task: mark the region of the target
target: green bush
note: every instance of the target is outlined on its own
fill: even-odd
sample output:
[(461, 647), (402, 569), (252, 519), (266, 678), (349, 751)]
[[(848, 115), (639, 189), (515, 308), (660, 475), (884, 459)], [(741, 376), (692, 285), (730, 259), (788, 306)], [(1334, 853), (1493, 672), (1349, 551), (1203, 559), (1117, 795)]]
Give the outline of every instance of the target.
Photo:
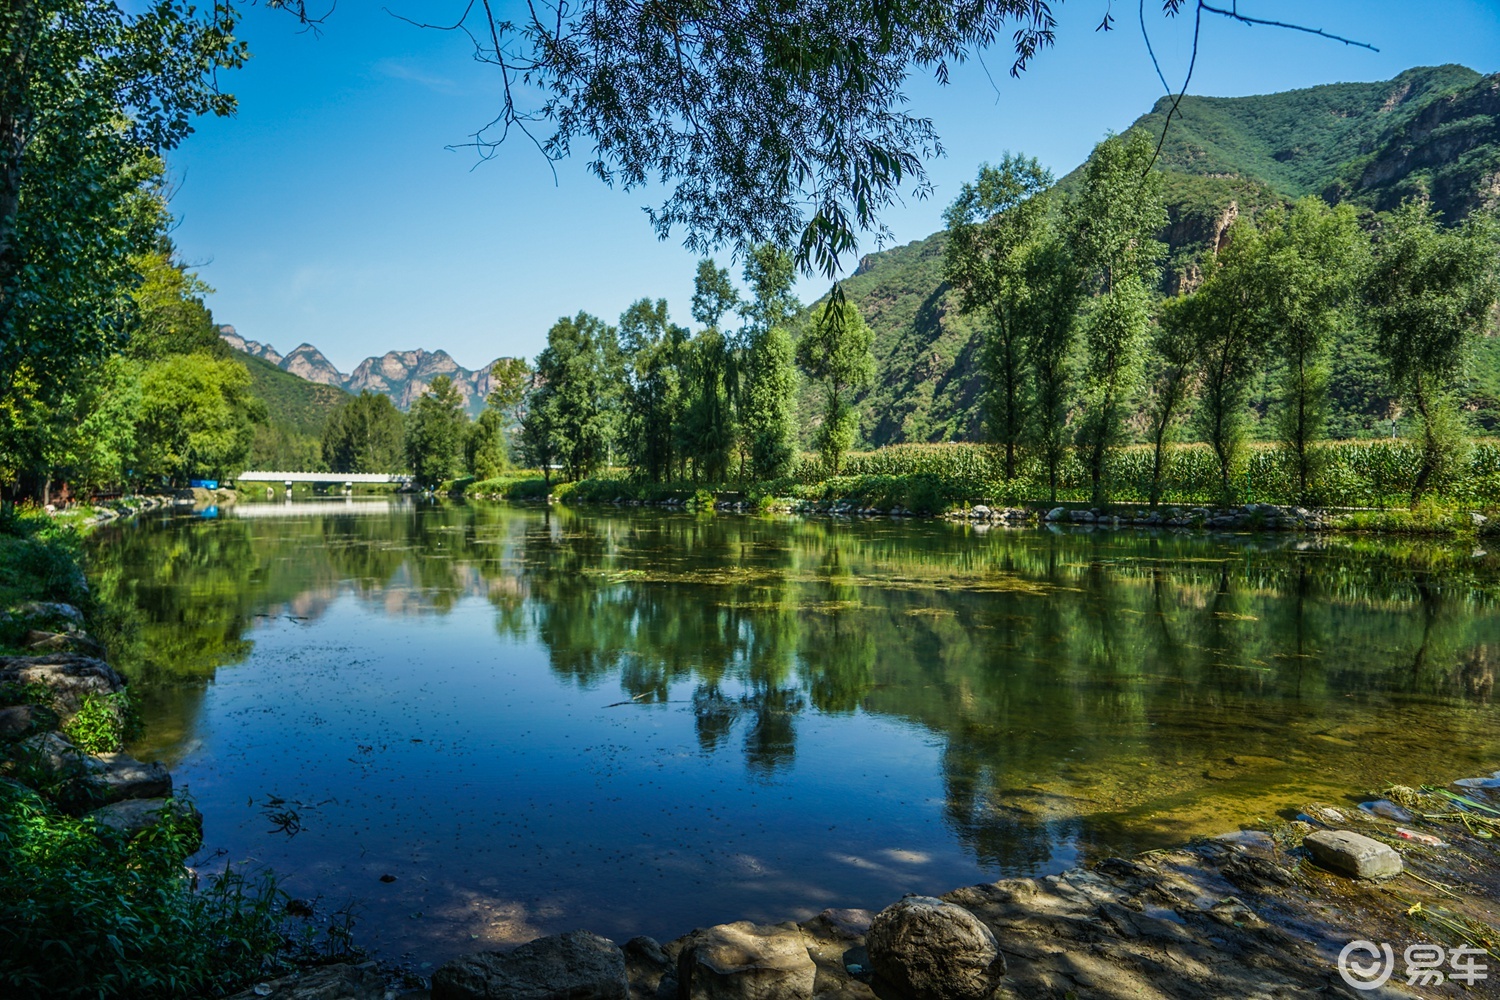
[(78, 711), (62, 730), (76, 748), (88, 754), (112, 753), (122, 749), (124, 741), (136, 733), (139, 727), (138, 716), (126, 691), (106, 695), (86, 694)]
[(172, 812), (152, 831), (133, 839), (88, 819), (69, 818), (54, 811), (36, 795), (11, 786), (0, 786), (0, 994), (65, 998), (183, 997), (217, 995), (279, 968), (285, 961), (282, 924), (285, 898), (269, 875), (251, 881), (234, 872), (208, 878), (202, 891), (194, 891), (192, 873), (181, 864), (198, 839), (197, 827), (186, 814)]

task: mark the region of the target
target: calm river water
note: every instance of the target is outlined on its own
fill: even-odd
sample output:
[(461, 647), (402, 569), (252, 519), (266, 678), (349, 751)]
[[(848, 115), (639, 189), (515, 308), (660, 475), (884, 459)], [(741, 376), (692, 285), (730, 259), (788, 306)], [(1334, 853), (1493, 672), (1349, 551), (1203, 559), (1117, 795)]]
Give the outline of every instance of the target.
[(666, 939), (715, 921), (801, 919), (829, 906), (879, 907), (910, 891), (934, 892), (1001, 876), (1052, 872), (1105, 853), (1138, 851), (1289, 816), (1310, 799), (1347, 803), (1349, 791), (1459, 777), (1500, 768), (1500, 718), (1490, 698), (1500, 649), (1500, 559), (1455, 543), (983, 529), (944, 523), (862, 522), (608, 510), (331, 501), (255, 505), (98, 531), (90, 542), (90, 580), (103, 596), (137, 615), (136, 643), (115, 657), (132, 677), (147, 725), (136, 755), (165, 761), (205, 814), (205, 867), (229, 861), (274, 866), (292, 894), (357, 904), (359, 940), (391, 958), (409, 951), (428, 961), (582, 926), (621, 940), (639, 932)]

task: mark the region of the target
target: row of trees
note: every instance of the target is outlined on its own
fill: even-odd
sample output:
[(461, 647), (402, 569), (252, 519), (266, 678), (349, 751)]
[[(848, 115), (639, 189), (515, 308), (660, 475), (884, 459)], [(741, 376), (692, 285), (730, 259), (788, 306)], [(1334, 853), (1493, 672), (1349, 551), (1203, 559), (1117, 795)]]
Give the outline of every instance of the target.
[[(665, 301), (643, 299), (628, 307), (615, 328), (586, 313), (559, 320), (548, 333), (548, 345), (537, 358), (533, 386), (525, 400), (518, 445), (525, 460), (549, 476), (555, 467), (577, 480), (604, 466), (625, 462), (651, 482), (678, 479), (719, 484), (730, 479), (769, 480), (787, 475), (796, 454), (799, 372), (818, 384), (823, 401), (815, 437), (819, 449), (834, 472), (855, 436), (854, 394), (874, 377), (870, 330), (847, 302), (817, 313), (810, 324), (792, 291), (796, 268), (789, 253), (765, 243), (749, 251), (742, 274), (747, 291), (742, 297), (726, 271), (707, 259), (699, 263), (692, 306), (696, 333), (671, 322)], [(726, 326), (730, 315), (741, 320), (736, 330)]]
[(198, 349), (194, 315), (203, 291), (170, 263), (161, 183), (163, 155), (187, 135), (195, 115), (232, 113), (235, 101), (217, 88), (217, 72), (240, 65), (246, 53), (234, 36), (236, 13), (226, 3), (199, 8), (161, 2), (138, 14), (89, 0), (31, 0), (0, 5), (0, 482), (10, 495), (46, 495), (48, 481), (65, 476), (88, 486), (148, 473), (169, 476), (238, 444), (251, 409), (244, 372)]
[(1166, 299), (1157, 295), (1165, 246), (1154, 237), (1166, 224), (1152, 141), (1142, 132), (1134, 132), (1101, 142), (1072, 187), (1058, 187), (1034, 159), (1008, 155), (999, 166), (985, 166), (949, 209), (944, 275), (959, 293), (962, 309), (982, 315), (986, 430), (1003, 455), (1004, 477), (1014, 482), (1026, 454), (1040, 462), (1055, 497), (1059, 470), (1070, 446), (1078, 447), (1092, 478), (1095, 503), (1106, 500), (1108, 451), (1128, 439), (1127, 419), (1141, 414), (1154, 452), (1153, 503), (1159, 500), (1168, 444), (1189, 427), (1215, 450), (1225, 496), (1245, 443), (1252, 388), (1268, 369), (1279, 373), (1280, 386), (1272, 417), (1303, 497), (1309, 498), (1328, 417), (1330, 351), (1338, 333), (1353, 324), (1367, 327), (1393, 396), (1417, 417), (1424, 455), (1413, 500), (1454, 469), (1466, 438), (1454, 388), (1467, 354), (1484, 329), (1497, 296), (1497, 231), (1493, 218), (1477, 212), (1457, 228), (1445, 228), (1426, 205), (1412, 202), (1364, 227), (1351, 206), (1330, 207), (1316, 197), (1233, 224), (1222, 247), (1203, 262), (1204, 277), (1194, 290)]

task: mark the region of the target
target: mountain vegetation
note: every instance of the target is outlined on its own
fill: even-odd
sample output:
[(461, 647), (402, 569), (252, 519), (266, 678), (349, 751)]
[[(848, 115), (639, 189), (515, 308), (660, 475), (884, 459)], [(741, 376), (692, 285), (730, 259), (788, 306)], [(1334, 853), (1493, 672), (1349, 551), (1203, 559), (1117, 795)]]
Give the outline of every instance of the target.
[[(1234, 222), (1313, 194), (1330, 203), (1349, 204), (1365, 228), (1373, 223), (1373, 212), (1390, 210), (1412, 195), (1428, 199), (1444, 223), (1454, 224), (1476, 210), (1490, 213), (1500, 201), (1500, 75), (1484, 77), (1458, 65), (1414, 69), (1381, 83), (1339, 84), (1247, 98), (1184, 97), (1159, 156), (1166, 221), (1154, 235), (1168, 246), (1158, 292), (1169, 295), (1194, 286), (1203, 279), (1203, 260), (1223, 245)], [(986, 439), (980, 324), (960, 308), (960, 294), (944, 273), (947, 230), (919, 241), (867, 256), (841, 287), (871, 327), (878, 377), (863, 395), (859, 442), (869, 447), (906, 442)], [(1368, 328), (1355, 323), (1336, 330), (1329, 356), (1329, 433), (1337, 437), (1367, 437), (1410, 429), (1409, 413), (1397, 413)], [(1483, 432), (1500, 431), (1500, 339), (1489, 337), (1474, 345), (1461, 392), (1464, 408)], [(1247, 433), (1252, 440), (1273, 440), (1279, 430), (1266, 420), (1284, 378), (1279, 371), (1260, 374), (1249, 389)], [(1159, 139), (1168, 105), (1160, 103), (1133, 126)], [(1132, 422), (1132, 437), (1144, 441), (1149, 421), (1142, 399)], [(1062, 194), (1079, 189), (1083, 166), (1058, 182)], [(805, 418), (815, 412), (816, 401), (806, 389), (800, 409)]]

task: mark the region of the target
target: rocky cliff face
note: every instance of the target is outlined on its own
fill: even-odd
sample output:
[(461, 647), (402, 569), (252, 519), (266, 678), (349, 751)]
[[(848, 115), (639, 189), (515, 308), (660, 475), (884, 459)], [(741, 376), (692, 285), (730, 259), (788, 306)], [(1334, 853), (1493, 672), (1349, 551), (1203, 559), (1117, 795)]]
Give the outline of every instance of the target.
[(317, 348), (305, 342), (287, 354), (279, 364), (282, 369), (310, 381), (343, 388), (348, 378), (338, 371)]
[(388, 352), (382, 356), (366, 358), (348, 375), (341, 372), (313, 345), (304, 343), (284, 356), (269, 345), (240, 337), (232, 326), (221, 326), (220, 337), (233, 348), (276, 365), (283, 370), (309, 381), (344, 389), (351, 393), (369, 391), (388, 395), (404, 412), (426, 391), (437, 377), (447, 374), (462, 397), (471, 416), (480, 413), (493, 384), (489, 364), (476, 371), (459, 366), (445, 351), (412, 350)]
[(489, 365), (478, 371), (471, 371), (460, 366), (443, 350), (431, 352), (419, 349), (411, 351), (394, 351), (364, 360), (348, 378), (345, 387), (351, 392), (372, 391), (389, 395), (400, 409), (406, 410), (430, 387), (433, 380), (446, 374), (464, 399), (470, 413), (481, 409), (490, 389)]
[(232, 348), (279, 366), (284, 357), (270, 345), (240, 337), (232, 325), (224, 325), (219, 328), (220, 335)]
[(1459, 92), (1433, 101), (1405, 126), (1393, 132), (1363, 163), (1352, 185), (1345, 179), (1328, 190), (1330, 200), (1349, 195), (1362, 195), (1380, 209), (1390, 209), (1409, 197), (1428, 197), (1449, 221), (1460, 219), (1476, 209), (1494, 209), (1500, 202), (1500, 74), (1492, 74)]

